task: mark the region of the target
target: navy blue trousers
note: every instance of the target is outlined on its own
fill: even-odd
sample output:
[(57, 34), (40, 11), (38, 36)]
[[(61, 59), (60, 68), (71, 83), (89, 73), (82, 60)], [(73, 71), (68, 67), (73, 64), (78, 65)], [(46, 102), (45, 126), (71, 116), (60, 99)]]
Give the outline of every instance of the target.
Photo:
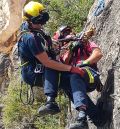
[[(79, 107), (83, 105), (87, 106), (87, 116), (88, 114), (90, 118), (93, 119), (93, 118), (96, 119), (95, 117), (97, 116), (98, 111), (97, 107), (92, 101), (87, 94), (87, 92), (95, 90), (96, 86), (94, 85), (92, 85), (91, 88), (88, 82), (87, 82), (82, 78), (81, 78), (79, 74), (74, 74), (67, 72), (61, 72), (61, 76), (59, 73), (60, 72), (47, 68), (46, 67), (45, 74), (44, 91), (45, 95), (53, 97), (57, 97), (58, 87), (58, 82), (59, 84), (61, 89), (67, 94), (70, 99), (74, 104), (75, 108)], [(92, 73), (95, 77), (96, 76), (94, 72)], [(60, 81), (59, 79), (60, 77)]]

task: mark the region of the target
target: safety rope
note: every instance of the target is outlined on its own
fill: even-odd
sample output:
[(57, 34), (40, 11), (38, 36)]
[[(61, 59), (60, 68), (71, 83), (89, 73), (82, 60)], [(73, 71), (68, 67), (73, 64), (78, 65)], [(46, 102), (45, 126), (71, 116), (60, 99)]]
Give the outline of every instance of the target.
[[(21, 101), (24, 105), (32, 105), (34, 101), (34, 93), (33, 93), (33, 87), (24, 82), (21, 78), (20, 99)], [(26, 99), (25, 99), (25, 95), (24, 94), (26, 94)], [(24, 89), (23, 89), (23, 85), (24, 85)], [(24, 98), (23, 98), (24, 95)], [(25, 91), (25, 90), (27, 90)], [(26, 87), (25, 87), (26, 86)], [(26, 93), (25, 93), (26, 92)]]
[[(20, 86), (20, 101), (25, 105), (32, 105), (34, 101), (34, 95), (32, 86), (31, 86), (27, 84), (21, 79)], [(28, 31), (24, 31), (18, 35), (18, 42), (20, 40), (23, 35), (28, 33)], [(28, 64), (29, 62), (28, 60), (27, 62), (23, 62), (25, 63), (19, 65), (19, 69), (20, 68)], [(24, 95), (25, 93), (25, 89), (26, 91), (26, 100), (25, 102), (25, 97)], [(18, 59), (19, 57), (19, 49), (18, 51)], [(23, 85), (27, 87), (24, 87), (24, 89), (23, 89)], [(18, 46), (19, 48), (19, 43)], [(22, 97), (24, 96), (24, 98)]]

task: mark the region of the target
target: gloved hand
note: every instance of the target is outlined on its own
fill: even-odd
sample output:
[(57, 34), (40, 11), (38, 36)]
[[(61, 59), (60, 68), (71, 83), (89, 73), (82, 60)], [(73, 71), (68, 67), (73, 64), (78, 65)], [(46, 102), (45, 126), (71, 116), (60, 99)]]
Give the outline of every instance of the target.
[(71, 67), (71, 68), (70, 72), (73, 73), (75, 73), (81, 75), (83, 77), (85, 73), (85, 71), (78, 67)]
[(88, 61), (81, 61), (80, 63), (75, 66), (80, 67), (89, 66), (90, 64), (90, 62)]

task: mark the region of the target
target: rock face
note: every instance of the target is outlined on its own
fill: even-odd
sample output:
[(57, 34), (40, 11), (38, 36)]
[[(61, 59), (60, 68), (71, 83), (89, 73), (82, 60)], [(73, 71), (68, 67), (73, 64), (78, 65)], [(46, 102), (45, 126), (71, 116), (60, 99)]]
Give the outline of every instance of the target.
[[(107, 0), (105, 1), (106, 3), (105, 8), (101, 15), (97, 17), (96, 21), (97, 25), (97, 31), (95, 41), (100, 45), (103, 52), (104, 56), (101, 61), (99, 65), (99, 66), (101, 70), (101, 75), (102, 81), (104, 85), (104, 90), (102, 94), (103, 101), (104, 100), (106, 100), (106, 103), (104, 102), (106, 106), (107, 109), (111, 108), (112, 113), (111, 120), (108, 122), (114, 123), (107, 127), (110, 129), (119, 129), (120, 127), (120, 118), (119, 120), (120, 114), (120, 103), (119, 99), (120, 89), (120, 11), (119, 0)], [(90, 16), (92, 11), (92, 9), (89, 15)], [(93, 23), (93, 22), (94, 21), (90, 22)]]
[(22, 8), (25, 1), (26, 0), (1, 0), (0, 3), (0, 90), (1, 92), (3, 88), (1, 88), (6, 86), (2, 86), (5, 79), (4, 75), (5, 76), (7, 76), (7, 72), (8, 66), (9, 66), (11, 61), (10, 62), (10, 58), (9, 54), (13, 47), (16, 42), (16, 32), (18, 29), (22, 20)]
[(16, 32), (18, 29), (21, 23), (22, 19), (22, 8), (26, 0), (1, 0), (0, 3), (0, 88), (3, 86), (1, 86), (4, 79), (2, 78), (4, 78), (4, 74), (6, 73), (8, 72), (6, 72), (10, 63), (11, 62), (13, 62), (10, 59), (10, 55), (9, 55), (13, 47), (16, 42), (17, 37), (16, 36)]
[(11, 37), (13, 40), (14, 36), (13, 35), (18, 29), (22, 20), (22, 10), (21, 12), (24, 2), (26, 1), (24, 0), (1, 0), (0, 3), (0, 53), (1, 51), (3, 52), (7, 52), (11, 51), (13, 44), (11, 42)]
[[(17, 31), (22, 20), (22, 16), (21, 18), (22, 12), (22, 7), (25, 1), (26, 0), (0, 0), (0, 99), (4, 94), (5, 89), (6, 89), (9, 84), (8, 69), (11, 63), (11, 60), (9, 54), (13, 47), (16, 42), (16, 34), (15, 32)], [(1, 117), (2, 115), (1, 111), (2, 111), (3, 106), (0, 101), (0, 128), (3, 129), (2, 121)]]
[[(109, 113), (106, 124), (102, 127), (96, 127), (92, 124), (90, 122), (89, 127), (89, 129), (98, 129), (96, 128), (103, 129), (119, 129), (120, 127), (120, 81), (120, 9), (119, 0), (105, 0), (105, 7), (103, 11), (99, 16), (95, 17), (93, 16), (93, 12), (94, 12), (96, 7), (97, 7), (98, 0), (96, 0), (91, 9), (88, 16), (88, 24), (87, 28), (90, 28), (93, 24), (96, 28), (96, 34), (93, 38), (94, 41), (99, 45), (102, 50), (103, 54), (103, 58), (101, 60), (99, 64), (99, 67), (101, 75), (101, 79), (104, 86), (104, 88), (99, 99), (96, 97), (95, 99), (95, 95), (96, 93), (94, 92), (90, 94), (91, 98), (98, 101), (98, 103), (102, 104), (102, 107), (100, 107), (106, 111), (107, 112), (108, 111)], [(72, 118), (70, 117), (70, 123)], [(105, 114), (101, 114), (104, 116), (105, 116)]]
[[(8, 5), (6, 1), (1, 0), (0, 3), (0, 30), (4, 27), (7, 21), (7, 17), (9, 17), (9, 11), (6, 10), (5, 12), (5, 8), (8, 8)], [(4, 2), (4, 3), (3, 4), (3, 2)]]
[[(90, 25), (91, 25), (95, 24), (96, 30), (96, 34), (94, 38), (94, 40), (98, 43), (101, 48), (103, 52), (103, 57), (100, 63), (99, 62), (99, 67), (101, 75), (101, 79), (104, 85), (104, 88), (100, 98), (103, 103), (103, 107), (105, 110), (109, 110), (111, 112), (111, 116), (110, 114), (107, 124), (103, 127), (100, 129), (119, 129), (120, 127), (120, 100), (119, 102), (120, 92), (120, 11), (119, 0), (105, 0), (105, 7), (102, 13), (97, 17), (96, 18), (94, 17), (91, 18), (95, 9), (97, 1), (96, 0), (90, 11), (89, 16), (88, 14), (88, 19), (91, 19)], [(96, 129), (96, 127), (90, 126), (90, 129)]]

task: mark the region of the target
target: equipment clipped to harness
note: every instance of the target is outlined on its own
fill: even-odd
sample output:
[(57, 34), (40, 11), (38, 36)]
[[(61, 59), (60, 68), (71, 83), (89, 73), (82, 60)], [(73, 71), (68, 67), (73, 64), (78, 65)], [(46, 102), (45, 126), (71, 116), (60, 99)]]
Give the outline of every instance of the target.
[(91, 72), (88, 67), (85, 67), (85, 69), (89, 77), (89, 81), (90, 85), (92, 83), (94, 83), (94, 78)]
[(25, 105), (32, 105), (34, 101), (34, 97), (33, 88), (34, 87), (30, 86), (21, 79), (21, 83), (20, 94), (20, 98), (21, 102)]
[(24, 81), (23, 80), (22, 78), (21, 80), (21, 82), (20, 86), (21, 84), (20, 93), (20, 98), (21, 102), (25, 105), (32, 105), (34, 101), (34, 95), (33, 88), (35, 85), (36, 87), (38, 83), (37, 78), (38, 77), (40, 82), (41, 82), (40, 85), (41, 87), (42, 83), (42, 79), (37, 76), (41, 75), (42, 78), (42, 74), (44, 71), (44, 66), (41, 64), (36, 64), (36, 66), (34, 70), (34, 74), (36, 74), (36, 76), (33, 81), (33, 85), (32, 83), (31, 85), (29, 84)]
[(103, 88), (103, 85), (100, 79), (100, 75), (99, 72), (88, 66), (83, 67), (82, 68), (85, 72), (86, 74), (84, 76), (85, 80), (88, 82), (90, 87), (89, 88), (89, 92), (91, 88), (92, 90), (95, 86), (97, 88), (95, 89), (99, 92), (101, 92)]
[(37, 73), (43, 73), (44, 71), (44, 66), (41, 64), (37, 64), (36, 62), (36, 66), (34, 72)]

